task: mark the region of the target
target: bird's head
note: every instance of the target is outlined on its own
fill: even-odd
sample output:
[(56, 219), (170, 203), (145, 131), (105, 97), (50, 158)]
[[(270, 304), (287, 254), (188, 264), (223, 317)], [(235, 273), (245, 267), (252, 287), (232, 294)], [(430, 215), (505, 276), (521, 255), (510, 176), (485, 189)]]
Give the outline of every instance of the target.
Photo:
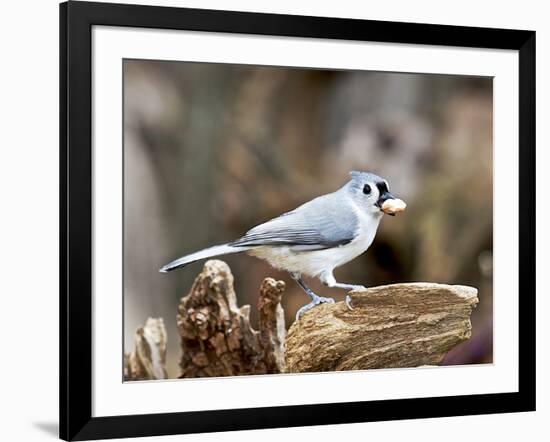
[(366, 212), (374, 216), (380, 216), (384, 213), (394, 216), (397, 213), (405, 210), (406, 205), (403, 201), (396, 198), (390, 193), (388, 181), (372, 173), (364, 172), (350, 171), (351, 179), (346, 187), (349, 194), (357, 206)]

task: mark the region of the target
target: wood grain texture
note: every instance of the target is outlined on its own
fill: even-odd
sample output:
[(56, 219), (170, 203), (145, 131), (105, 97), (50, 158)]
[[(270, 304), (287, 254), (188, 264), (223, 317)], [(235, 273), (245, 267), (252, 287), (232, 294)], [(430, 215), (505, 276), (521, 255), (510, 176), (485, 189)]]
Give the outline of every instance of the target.
[(353, 309), (349, 309), (343, 302), (318, 306), (307, 313), (290, 327), (286, 342), (286, 363), (288, 372), (311, 372), (400, 367), (412, 367), (424, 365), (437, 365), (451, 348), (470, 338), (471, 334), (470, 314), (478, 301), (476, 288), (428, 283), (409, 283), (375, 287), (350, 293)]
[(182, 351), (180, 363), (182, 377), (229, 376), (251, 374), (279, 373), (285, 370), (283, 346), (286, 334), (282, 309), (280, 302), (285, 286), (284, 282), (266, 278), (261, 286), (259, 300), (260, 317), (259, 322), (260, 330), (256, 331), (249, 324), (250, 305), (246, 305), (239, 308), (233, 284), (233, 276), (225, 261), (211, 260), (206, 262), (202, 271), (196, 278), (188, 295), (182, 298), (178, 307), (177, 321)]

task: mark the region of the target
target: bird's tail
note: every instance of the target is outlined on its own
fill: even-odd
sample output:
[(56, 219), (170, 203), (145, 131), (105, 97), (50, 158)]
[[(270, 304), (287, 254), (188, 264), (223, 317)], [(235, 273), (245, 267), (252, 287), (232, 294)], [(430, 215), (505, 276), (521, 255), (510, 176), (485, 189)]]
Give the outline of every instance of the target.
[(228, 244), (224, 244), (207, 248), (179, 258), (167, 264), (160, 269), (160, 272), (165, 273), (184, 266), (190, 263), (200, 260), (216, 256), (229, 254), (241, 252), (249, 249), (251, 247), (241, 246), (232, 246)]

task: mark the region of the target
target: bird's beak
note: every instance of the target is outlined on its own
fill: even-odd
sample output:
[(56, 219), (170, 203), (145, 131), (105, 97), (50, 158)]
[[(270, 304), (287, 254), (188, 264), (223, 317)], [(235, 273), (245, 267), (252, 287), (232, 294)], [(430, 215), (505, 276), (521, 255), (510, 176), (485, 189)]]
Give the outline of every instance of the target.
[(392, 199), (396, 199), (395, 198), (389, 191), (386, 191), (382, 193), (376, 203), (376, 204), (382, 211), (382, 207), (385, 201)]
[(396, 198), (389, 192), (385, 190), (380, 196), (376, 204), (380, 209), (380, 210), (389, 215), (394, 216), (398, 212), (404, 211), (407, 205), (401, 200)]

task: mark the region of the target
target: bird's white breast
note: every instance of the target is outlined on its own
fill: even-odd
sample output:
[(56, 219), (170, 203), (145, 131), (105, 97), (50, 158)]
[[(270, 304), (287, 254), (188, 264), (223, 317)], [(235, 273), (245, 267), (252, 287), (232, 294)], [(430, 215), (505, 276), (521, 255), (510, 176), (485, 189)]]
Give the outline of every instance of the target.
[(289, 246), (262, 246), (251, 249), (246, 253), (265, 260), (272, 266), (278, 269), (303, 274), (312, 277), (317, 276), (324, 272), (332, 270), (352, 260), (366, 251), (374, 239), (381, 216), (367, 214), (351, 203), (358, 220), (358, 226), (355, 237), (350, 243), (334, 248), (315, 251), (295, 251)]

